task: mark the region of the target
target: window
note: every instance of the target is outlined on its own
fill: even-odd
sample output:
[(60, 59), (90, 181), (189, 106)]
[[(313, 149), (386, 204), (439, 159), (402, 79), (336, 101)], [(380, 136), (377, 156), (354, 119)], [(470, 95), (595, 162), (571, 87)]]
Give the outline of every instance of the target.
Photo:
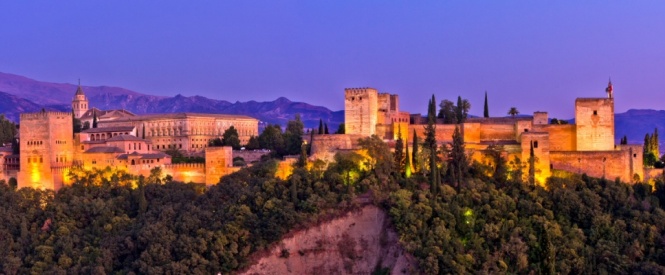
[(524, 132), (528, 132), (529, 130), (528, 129), (524, 129)]
[(597, 115), (597, 110), (594, 110), (593, 113), (593, 115)]
[(536, 148), (538, 148), (538, 141), (534, 141), (533, 143), (533, 147)]

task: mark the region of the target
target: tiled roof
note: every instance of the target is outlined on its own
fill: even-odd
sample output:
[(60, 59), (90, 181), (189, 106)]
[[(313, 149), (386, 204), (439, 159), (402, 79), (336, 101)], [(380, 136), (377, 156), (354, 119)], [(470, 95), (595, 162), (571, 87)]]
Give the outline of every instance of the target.
[(257, 119), (249, 116), (243, 115), (219, 114), (199, 113), (168, 113), (164, 114), (149, 114), (139, 115), (132, 117), (127, 117), (119, 118), (113, 121), (140, 121), (158, 119), (184, 119), (190, 117), (218, 118), (223, 119), (244, 119), (257, 120)]
[(121, 149), (117, 147), (103, 146), (99, 146), (101, 147), (94, 147), (86, 151), (85, 153), (123, 153), (125, 152)]
[(135, 127), (133, 126), (116, 126), (114, 127), (93, 128), (87, 129), (82, 131), (82, 133), (99, 133), (118, 132), (130, 132), (134, 131)]
[(107, 142), (110, 141), (145, 141), (145, 140), (135, 136), (131, 135), (117, 135), (119, 136), (115, 136), (106, 140)]
[(135, 152), (134, 152), (130, 154), (122, 154), (117, 157), (117, 159), (120, 159), (124, 160), (128, 159), (128, 156), (137, 156), (141, 159), (154, 159), (165, 158), (169, 158), (171, 157), (167, 154), (163, 153), (150, 153), (142, 154)]

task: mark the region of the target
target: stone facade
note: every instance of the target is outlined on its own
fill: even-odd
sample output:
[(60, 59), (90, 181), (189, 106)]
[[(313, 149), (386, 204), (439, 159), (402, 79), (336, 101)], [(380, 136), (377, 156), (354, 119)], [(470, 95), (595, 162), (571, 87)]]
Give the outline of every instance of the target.
[[(523, 164), (528, 163), (532, 144), (536, 161), (536, 181), (542, 185), (555, 170), (562, 170), (575, 173), (584, 173), (595, 177), (618, 178), (625, 182), (631, 182), (635, 178), (652, 177), (653, 172), (645, 173), (642, 161), (642, 145), (614, 145), (614, 106), (613, 89), (610, 81), (606, 90), (607, 98), (578, 98), (575, 102), (575, 124), (549, 124), (548, 112), (535, 112), (532, 117), (470, 118), (460, 125), (440, 124), (435, 125), (436, 140), (441, 144), (450, 144), (455, 127), (459, 127), (469, 154), (474, 160), (484, 162), (488, 159), (490, 147), (501, 146), (504, 150), (504, 156), (510, 161), (519, 158)], [(402, 132), (402, 138), (409, 142), (414, 131), (423, 141), (425, 122), (420, 115), (410, 115), (399, 110), (398, 96), (379, 92), (371, 88), (345, 89), (345, 122), (347, 135), (329, 135), (322, 137), (315, 136), (312, 145), (312, 153), (314, 157), (330, 160), (336, 151), (357, 149), (356, 139), (376, 135), (389, 142), (397, 138), (397, 132)], [(526, 166), (523, 174), (528, 174)]]
[[(57, 190), (70, 182), (67, 175), (73, 166), (79, 166), (85, 169), (102, 169), (109, 167), (126, 171), (131, 174), (148, 176), (154, 167), (160, 167), (165, 175), (170, 175), (178, 181), (212, 184), (219, 182), (220, 177), (237, 170), (232, 165), (232, 149), (228, 147), (207, 147), (208, 141), (222, 136), (223, 132), (231, 126), (237, 128), (241, 141), (246, 143), (250, 136), (258, 136), (258, 120), (250, 117), (214, 114), (167, 114), (138, 116), (125, 111), (100, 111), (88, 108), (87, 101), (83, 92), (79, 86), (72, 103), (75, 116), (82, 119), (90, 119), (97, 114), (98, 120), (98, 128), (87, 129), (78, 134), (73, 133), (72, 112), (42, 112), (21, 114), (19, 135), (20, 153), (16, 158), (9, 154), (3, 158), (2, 169), (3, 175), (16, 175), (19, 188), (26, 187)], [(161, 151), (175, 149), (191, 152), (203, 152), (207, 163), (191, 164), (172, 164), (170, 156)], [(141, 136), (145, 132), (145, 139)]]

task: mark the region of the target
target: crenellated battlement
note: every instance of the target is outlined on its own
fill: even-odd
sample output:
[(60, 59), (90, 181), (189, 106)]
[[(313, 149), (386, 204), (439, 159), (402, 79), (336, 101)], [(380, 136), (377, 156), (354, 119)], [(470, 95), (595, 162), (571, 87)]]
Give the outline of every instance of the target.
[(203, 163), (181, 163), (177, 164), (167, 164), (163, 165), (163, 168), (166, 169), (205, 169), (205, 164)]
[(25, 113), (21, 113), (20, 115), (20, 119), (23, 120), (27, 120), (44, 119), (50, 117), (56, 116), (57, 117), (67, 118), (71, 118), (71, 113), (66, 112), (46, 111), (45, 112)]

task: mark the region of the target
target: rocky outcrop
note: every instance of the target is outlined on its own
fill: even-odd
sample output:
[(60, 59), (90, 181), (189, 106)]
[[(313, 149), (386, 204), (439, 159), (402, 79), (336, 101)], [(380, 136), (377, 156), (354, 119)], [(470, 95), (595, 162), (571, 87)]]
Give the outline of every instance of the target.
[(385, 212), (374, 206), (366, 206), (344, 216), (311, 228), (297, 232), (291, 236), (284, 239), (260, 258), (243, 273), (249, 275), (262, 274), (371, 274), (377, 270), (389, 271), (393, 274), (412, 274), (417, 273), (416, 261), (412, 256), (405, 252), (399, 243), (399, 236), (392, 227)]

